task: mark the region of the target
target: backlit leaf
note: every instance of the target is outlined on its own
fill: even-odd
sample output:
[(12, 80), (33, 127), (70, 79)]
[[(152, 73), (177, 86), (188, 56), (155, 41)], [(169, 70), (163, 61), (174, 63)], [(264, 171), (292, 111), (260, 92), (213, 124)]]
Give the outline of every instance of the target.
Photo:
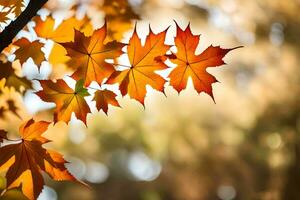
[(113, 92), (106, 89), (104, 90), (100, 90), (96, 91), (95, 95), (93, 100), (96, 101), (96, 106), (99, 111), (102, 110), (107, 114), (108, 110), (108, 105), (117, 106), (115, 107), (120, 107), (120, 106), (116, 98), (117, 95)]
[(189, 77), (191, 77), (195, 88), (198, 93), (204, 92), (208, 94), (213, 98), (212, 85), (213, 83), (217, 82), (217, 79), (205, 70), (209, 67), (216, 67), (225, 64), (222, 59), (227, 53), (236, 48), (230, 49), (223, 49), (218, 46), (210, 46), (204, 51), (198, 55), (194, 55), (199, 42), (200, 35), (193, 35), (189, 25), (183, 31), (176, 23), (177, 29), (177, 34), (175, 38), (175, 44), (177, 48), (177, 53), (173, 56), (169, 57), (172, 62), (177, 65), (169, 75), (170, 80), (170, 84), (179, 93), (186, 88)]
[(122, 50), (123, 44), (115, 41), (113, 41), (106, 43), (104, 42), (107, 36), (106, 23), (103, 27), (97, 30), (89, 37), (85, 36), (82, 32), (75, 30), (75, 35), (74, 42), (61, 43), (66, 49), (68, 53), (67, 56), (71, 57), (72, 67), (78, 68), (76, 72), (71, 76), (76, 80), (84, 79), (84, 86), (89, 86), (92, 81), (98, 82), (96, 83), (101, 84), (103, 80), (111, 75), (114, 71), (114, 65), (110, 64), (105, 61), (107, 59), (112, 59), (116, 58), (122, 54)]
[(89, 107), (84, 98), (84, 97), (89, 95), (87, 89), (83, 88), (83, 80), (78, 81), (76, 85), (76, 89), (74, 90), (69, 87), (63, 80), (57, 80), (57, 83), (50, 80), (42, 80), (40, 82), (43, 89), (36, 93), (43, 101), (48, 102), (56, 103), (56, 107), (54, 115), (54, 122), (63, 121), (67, 123), (70, 121), (72, 113), (74, 112), (76, 117), (82, 121), (86, 124), (86, 120), (87, 114), (91, 112)]
[(26, 62), (29, 58), (32, 58), (35, 64), (40, 68), (41, 63), (44, 61), (45, 61), (45, 56), (41, 49), (44, 45), (45, 44), (38, 42), (40, 41), (35, 41), (31, 42), (27, 39), (25, 38), (24, 38), (17, 40), (14, 44), (14, 45), (19, 47), (20, 48), (15, 51), (16, 59), (20, 61), (21, 65)]
[(24, 195), (31, 200), (37, 199), (43, 188), (44, 182), (42, 172), (46, 172), (52, 179), (60, 181), (64, 180), (73, 181), (77, 181), (68, 171), (65, 166), (66, 162), (61, 155), (53, 151), (48, 150), (42, 147), (42, 145), (50, 141), (42, 136), (42, 135), (47, 129), (50, 123), (43, 121), (36, 122), (32, 119), (31, 119), (20, 126), (19, 130), (21, 138), (20, 142), (7, 145), (0, 148), (0, 170), (8, 169), (6, 174), (7, 184), (7, 190), (20, 187)]
[(155, 72), (159, 70), (163, 70), (169, 68), (161, 62), (158, 62), (156, 58), (162, 56), (168, 51), (170, 47), (164, 43), (167, 30), (157, 34), (154, 34), (150, 27), (150, 32), (146, 39), (146, 41), (143, 46), (140, 38), (139, 38), (135, 29), (133, 34), (129, 42), (127, 49), (128, 58), (130, 62), (130, 66), (126, 67), (126, 69), (122, 71), (117, 71), (113, 73), (106, 83), (111, 84), (119, 83), (119, 87), (122, 94), (124, 97), (127, 93), (131, 98), (135, 99), (144, 105), (144, 100), (147, 92), (146, 90), (146, 86), (149, 85), (153, 88), (159, 91), (164, 92), (164, 85), (166, 81), (159, 75)]

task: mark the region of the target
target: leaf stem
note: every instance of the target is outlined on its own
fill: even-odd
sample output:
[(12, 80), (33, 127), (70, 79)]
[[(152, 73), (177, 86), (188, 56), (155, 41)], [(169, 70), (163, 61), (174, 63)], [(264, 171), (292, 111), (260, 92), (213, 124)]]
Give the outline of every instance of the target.
[(123, 65), (124, 64), (113, 63), (109, 63), (115, 66), (119, 66), (129, 68), (131, 68), (131, 66)]
[(92, 87), (88, 86), (90, 87), (86, 87), (89, 89), (94, 90), (96, 91), (101, 90), (101, 86), (99, 86), (100, 88), (99, 89)]

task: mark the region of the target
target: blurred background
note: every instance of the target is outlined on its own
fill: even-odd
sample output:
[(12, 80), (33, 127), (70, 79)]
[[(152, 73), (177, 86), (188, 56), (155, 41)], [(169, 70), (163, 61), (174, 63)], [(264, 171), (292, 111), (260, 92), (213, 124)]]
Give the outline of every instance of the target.
[[(88, 128), (74, 118), (69, 126), (59, 123), (49, 129), (45, 135), (54, 141), (47, 146), (64, 154), (69, 162), (68, 167), (76, 177), (88, 183), (92, 189), (88, 189), (73, 183), (60, 183), (52, 181), (45, 175), (47, 185), (38, 200), (217, 200), (300, 200), (300, 37), (300, 0), (147, 0), (113, 1), (90, 0), (81, 1), (49, 0), (49, 4), (40, 12), (41, 16), (53, 11), (59, 17), (69, 12), (74, 3), (78, 6), (79, 14), (87, 13), (96, 25), (103, 24), (104, 14), (97, 11), (96, 7), (108, 4), (115, 6), (112, 11), (119, 14), (110, 23), (116, 23), (115, 30), (111, 30), (113, 38), (121, 39), (126, 42), (132, 33), (134, 23), (138, 20), (138, 33), (144, 38), (150, 23), (155, 32), (161, 31), (171, 25), (166, 42), (172, 45), (175, 32), (174, 18), (183, 29), (190, 21), (193, 34), (201, 34), (199, 53), (211, 44), (229, 48), (242, 45), (244, 48), (233, 51), (225, 57), (226, 65), (216, 69), (208, 69), (221, 82), (213, 85), (216, 104), (205, 94), (198, 95), (190, 82), (188, 88), (179, 95), (170, 86), (166, 86), (166, 96), (149, 88), (146, 100), (146, 108), (127, 97), (120, 99), (121, 108), (111, 108), (108, 115), (96, 112), (88, 116)], [(43, 109), (54, 107), (43, 102), (29, 90), (24, 97), (13, 97), (19, 100), (20, 113), (23, 119), (35, 115), (37, 119), (51, 119), (51, 114)], [(40, 73), (28, 67), (33, 62), (29, 61), (24, 68), (24, 74), (30, 78), (50, 76), (55, 69), (51, 64), (44, 63)], [(9, 115), (1, 120), (1, 124), (13, 133), (17, 133), (18, 125), (22, 121), (17, 117)], [(21, 195), (16, 191), (9, 191), (5, 199), (22, 199)], [(0, 186), (5, 187), (4, 173), (1, 175)], [(126, 22), (128, 26), (116, 26)], [(122, 34), (118, 34), (118, 29), (122, 29)]]

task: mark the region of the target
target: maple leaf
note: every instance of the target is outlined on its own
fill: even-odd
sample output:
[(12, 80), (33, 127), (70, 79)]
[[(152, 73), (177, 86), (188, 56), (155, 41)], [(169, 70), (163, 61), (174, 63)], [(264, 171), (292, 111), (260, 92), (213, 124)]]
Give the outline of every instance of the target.
[(60, 154), (56, 152), (48, 150), (42, 147), (43, 144), (50, 142), (50, 141), (42, 136), (42, 135), (47, 129), (50, 123), (43, 121), (36, 122), (32, 119), (22, 124), (19, 130), (21, 138), (20, 143), (11, 144), (0, 148), (0, 170), (8, 169), (6, 174), (7, 184), (7, 190), (21, 186), (22, 193), (30, 200), (37, 199), (43, 188), (44, 182), (42, 175), (42, 171), (46, 172), (49, 176), (55, 180), (62, 181), (62, 180), (77, 181), (68, 171), (65, 166), (66, 162)]
[(14, 43), (14, 45), (19, 47), (20, 48), (15, 51), (16, 59), (18, 59), (22, 65), (31, 57), (36, 65), (37, 65), (39, 69), (41, 64), (44, 60), (45, 62), (45, 56), (41, 49), (44, 45), (45, 44), (38, 42), (40, 41), (36, 41), (30, 42), (28, 39), (24, 38), (23, 38), (18, 40)]
[(125, 96), (127, 93), (132, 98), (138, 101), (144, 105), (144, 101), (146, 94), (146, 86), (149, 85), (153, 88), (159, 91), (164, 92), (164, 85), (166, 80), (154, 72), (161, 70), (169, 68), (162, 62), (158, 62), (157, 58), (165, 54), (169, 50), (170, 46), (164, 44), (167, 29), (164, 31), (157, 34), (154, 34), (150, 27), (149, 28), (150, 32), (143, 47), (142, 43), (137, 34), (136, 27), (127, 47), (127, 52), (130, 63), (131, 66), (127, 66), (129, 67), (123, 71), (117, 71), (112, 74), (109, 78), (106, 83), (111, 84), (119, 83), (119, 87), (122, 95)]
[(103, 27), (97, 30), (89, 37), (85, 36), (84, 34), (79, 31), (75, 30), (75, 37), (74, 42), (62, 43), (60, 44), (65, 47), (72, 62), (78, 69), (71, 77), (77, 80), (83, 79), (86, 87), (90, 85), (92, 81), (96, 81), (99, 84), (101, 84), (103, 80), (111, 75), (114, 71), (114, 66), (106, 62), (105, 63), (105, 59), (113, 59), (119, 57), (123, 53), (122, 50), (124, 44), (114, 41), (103, 44), (107, 34), (106, 23)]
[(16, 90), (20, 92), (25, 90), (32, 89), (32, 82), (24, 77), (20, 77), (15, 74), (15, 71), (12, 66), (12, 63), (8, 62), (4, 63), (0, 61), (0, 67), (1, 71), (0, 76), (0, 80), (3, 79), (5, 79), (5, 84), (4, 86), (8, 87), (12, 87), (16, 89)]
[(50, 39), (58, 43), (67, 42), (73, 40), (74, 36), (74, 29), (80, 30), (81, 31), (89, 35), (92, 31), (92, 26), (87, 16), (86, 16), (82, 19), (78, 19), (75, 17), (71, 17), (67, 19), (63, 20), (63, 21), (59, 26), (55, 28), (55, 20), (52, 16), (48, 16), (44, 22), (41, 18), (42, 17), (35, 17), (34, 20), (36, 24), (35, 28), (34, 29), (38, 37), (44, 38), (46, 39)]
[(7, 136), (7, 132), (3, 130), (0, 130), (0, 143), (3, 143), (3, 141), (8, 139)]
[(76, 84), (75, 90), (72, 89), (61, 79), (56, 82), (49, 80), (41, 80), (40, 82), (43, 89), (36, 93), (43, 101), (48, 102), (52, 102), (56, 104), (56, 108), (54, 114), (54, 122), (63, 121), (67, 123), (70, 121), (72, 113), (74, 112), (76, 117), (82, 121), (86, 124), (86, 120), (87, 114), (91, 112), (89, 107), (84, 98), (84, 97), (89, 96), (87, 89), (83, 88), (83, 80), (78, 81)]
[(117, 95), (113, 92), (106, 89), (104, 90), (100, 90), (96, 91), (95, 95), (93, 100), (96, 101), (96, 106), (99, 111), (102, 110), (107, 114), (108, 110), (108, 105), (116, 106), (117, 107), (121, 107), (116, 99), (116, 97)]
[(172, 62), (177, 65), (172, 71), (169, 76), (170, 80), (170, 85), (179, 93), (186, 88), (189, 77), (192, 79), (194, 87), (198, 93), (204, 92), (210, 95), (214, 99), (212, 88), (212, 84), (219, 81), (212, 75), (205, 70), (209, 67), (213, 67), (220, 66), (226, 63), (222, 60), (225, 55), (232, 50), (237, 48), (227, 49), (223, 49), (218, 46), (215, 47), (211, 45), (199, 55), (195, 55), (196, 49), (199, 43), (200, 35), (193, 35), (190, 28), (189, 24), (184, 31), (176, 24), (177, 30), (177, 34), (175, 38), (175, 44), (177, 48), (177, 53), (169, 57)]

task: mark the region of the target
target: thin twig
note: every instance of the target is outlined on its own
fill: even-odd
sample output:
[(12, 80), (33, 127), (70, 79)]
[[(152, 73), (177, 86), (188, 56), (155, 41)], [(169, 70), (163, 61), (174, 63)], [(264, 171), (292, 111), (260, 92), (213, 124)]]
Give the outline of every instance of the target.
[(48, 0), (30, 0), (29, 4), (28, 5), (24, 11), (13, 21), (0, 33), (0, 52), (1, 52), (13, 42), (13, 40), (16, 36), (27, 24), (37, 13), (45, 4)]

